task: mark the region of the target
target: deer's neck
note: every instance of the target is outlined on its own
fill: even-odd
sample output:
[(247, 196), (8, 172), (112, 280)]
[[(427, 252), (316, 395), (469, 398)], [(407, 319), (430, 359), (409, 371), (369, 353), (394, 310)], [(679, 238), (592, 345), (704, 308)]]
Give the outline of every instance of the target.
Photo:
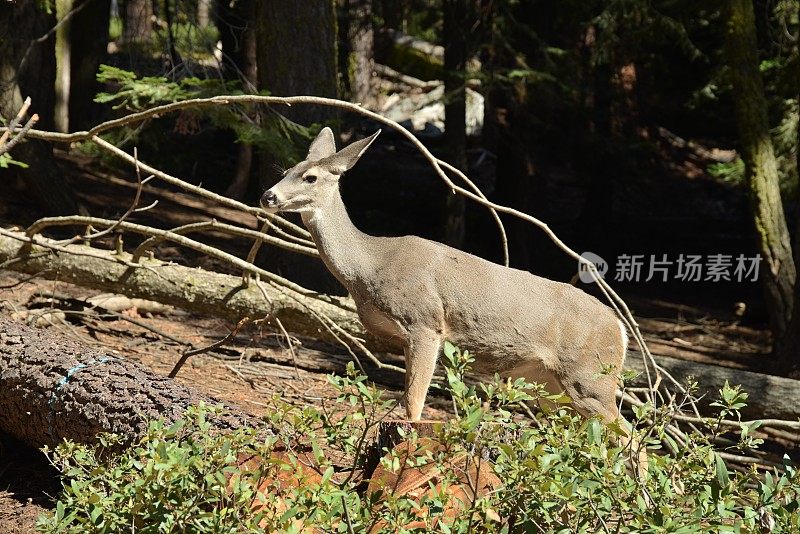
[(372, 264), (372, 259), (368, 245), (370, 237), (356, 228), (349, 216), (340, 194), (336, 194), (325, 207), (311, 212), (302, 213), (303, 222), (310, 232), (322, 259), (331, 272), (346, 288), (352, 292), (351, 286), (361, 277), (362, 273), (369, 272)]

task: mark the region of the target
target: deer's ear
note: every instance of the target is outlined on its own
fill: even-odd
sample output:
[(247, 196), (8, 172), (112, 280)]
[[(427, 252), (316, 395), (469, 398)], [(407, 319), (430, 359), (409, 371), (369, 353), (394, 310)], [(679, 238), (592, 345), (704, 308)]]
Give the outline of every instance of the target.
[(380, 129), (370, 136), (352, 143), (329, 158), (328, 161), (334, 174), (340, 174), (352, 168), (381, 132)]
[(329, 127), (324, 127), (311, 144), (308, 153), (307, 160), (312, 161), (317, 161), (328, 157), (336, 153), (335, 140), (333, 132)]

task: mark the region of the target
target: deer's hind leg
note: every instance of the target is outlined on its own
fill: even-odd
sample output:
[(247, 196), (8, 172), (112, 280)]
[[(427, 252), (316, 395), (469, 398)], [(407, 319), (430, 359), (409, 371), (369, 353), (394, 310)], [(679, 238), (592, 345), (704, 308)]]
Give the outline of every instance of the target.
[(426, 329), (411, 332), (405, 350), (406, 371), (404, 401), (407, 417), (412, 421), (420, 420), (428, 390), (433, 376), (442, 342), (441, 335), (434, 331)]

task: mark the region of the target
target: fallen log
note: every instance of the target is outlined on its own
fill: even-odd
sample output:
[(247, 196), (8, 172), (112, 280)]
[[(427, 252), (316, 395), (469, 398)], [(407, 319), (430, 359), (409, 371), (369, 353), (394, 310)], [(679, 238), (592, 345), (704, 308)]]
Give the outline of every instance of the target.
[[(365, 332), (352, 309), (354, 305), (351, 300), (321, 295), (317, 298), (303, 295), (288, 288), (278, 289), (268, 283), (244, 285), (239, 277), (143, 258), (140, 266), (130, 267), (130, 254), (77, 245), (66, 245), (60, 253), (38, 245), (28, 246), (10, 234), (24, 238), (24, 233), (5, 231), (0, 236), (0, 267), (48, 279), (56, 279), (86, 287), (169, 304), (200, 314), (219, 317), (236, 322), (246, 316), (254, 320), (269, 317), (277, 318), (295, 333), (335, 343), (339, 341), (321, 322), (320, 317), (327, 317), (342, 329), (368, 341), (371, 347), (377, 350), (386, 350), (390, 347)], [(41, 242), (50, 244), (56, 242), (37, 235)]]
[(376, 57), (382, 63), (402, 72), (415, 77), (424, 81), (439, 80), (443, 79), (444, 48), (416, 38), (401, 33), (394, 30), (387, 30), (376, 35)]
[[(739, 384), (749, 395), (746, 406), (742, 411), (744, 418), (751, 418), (797, 420), (800, 416), (800, 381), (782, 377), (683, 360), (665, 356), (655, 356), (657, 363), (681, 383), (686, 384), (690, 376), (699, 386), (696, 395), (703, 397), (699, 404), (704, 412), (709, 403), (719, 398), (719, 391), (727, 381), (731, 386)], [(636, 387), (648, 387), (647, 380), (641, 355), (637, 352), (629, 352), (625, 362), (625, 367), (640, 372), (639, 376), (631, 384)]]
[[(60, 333), (34, 328), (0, 317), (0, 430), (33, 447), (54, 446), (65, 438), (79, 442), (93, 442), (100, 432), (115, 432), (130, 443), (147, 430), (147, 420), (161, 418), (173, 423), (183, 415), (187, 407), (203, 402), (209, 405), (218, 405), (219, 401), (152, 372), (140, 364), (126, 360), (110, 352), (86, 346)], [(227, 429), (258, 426), (261, 420), (233, 407), (226, 407), (225, 413), (208, 417), (216, 426)]]
[[(339, 341), (320, 321), (319, 317), (324, 314), (350, 334), (366, 341), (366, 346), (375, 351), (396, 351), (396, 347), (388, 346), (365, 331), (356, 314), (347, 309), (352, 301), (331, 297), (312, 298), (284, 288), (280, 290), (262, 283), (263, 293), (253, 284), (245, 288), (240, 277), (228, 275), (151, 260), (144, 262), (142, 267), (132, 268), (121, 261), (130, 256), (117, 256), (114, 252), (93, 248), (91, 257), (85, 255), (87, 247), (80, 245), (65, 247), (79, 256), (62, 252), (56, 254), (40, 246), (34, 246), (21, 257), (22, 242), (0, 234), (0, 267), (49, 279), (53, 278), (90, 288), (120, 293), (132, 298), (141, 298), (172, 305), (196, 313), (224, 318), (235, 322), (246, 316), (253, 318), (276, 316), (290, 332), (332, 342)], [(745, 413), (749, 417), (796, 420), (800, 414), (800, 381), (780, 377), (655, 355), (658, 363), (681, 383), (692, 375), (700, 385), (700, 394), (714, 399), (726, 380), (731, 384), (741, 384), (750, 395)], [(626, 366), (642, 373), (635, 382), (635, 386), (647, 386), (641, 355), (632, 351), (626, 361)]]

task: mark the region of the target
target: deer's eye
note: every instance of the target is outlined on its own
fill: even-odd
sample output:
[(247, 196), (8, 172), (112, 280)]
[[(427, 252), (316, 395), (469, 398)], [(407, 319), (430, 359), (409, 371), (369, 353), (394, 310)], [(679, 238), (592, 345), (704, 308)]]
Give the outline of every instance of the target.
[(307, 183), (315, 183), (317, 180), (317, 176), (315, 175), (307, 175), (303, 177), (303, 181)]

